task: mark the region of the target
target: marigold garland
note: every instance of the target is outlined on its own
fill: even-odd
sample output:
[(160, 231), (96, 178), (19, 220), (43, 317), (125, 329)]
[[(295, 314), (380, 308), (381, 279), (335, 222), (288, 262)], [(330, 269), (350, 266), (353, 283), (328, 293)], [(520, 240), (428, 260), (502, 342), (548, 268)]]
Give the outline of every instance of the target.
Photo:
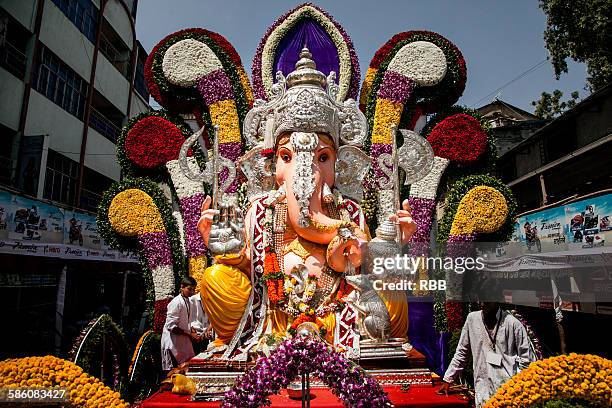
[(61, 387), (67, 389), (67, 395), (72, 405), (78, 407), (129, 407), (129, 404), (121, 399), (119, 393), (104, 385), (100, 380), (85, 373), (82, 368), (71, 362), (48, 355), (43, 357), (29, 357), (4, 360), (0, 362), (0, 383), (3, 387), (12, 388), (22, 387), (43, 388), (50, 388)]
[(595, 355), (570, 353), (569, 355), (561, 355), (534, 362), (526, 369), (517, 374), (499, 388), (495, 395), (491, 397), (483, 407), (487, 408), (518, 407), (524, 407), (543, 403), (550, 400), (561, 399), (578, 399), (601, 406), (610, 406), (612, 402), (612, 361)]

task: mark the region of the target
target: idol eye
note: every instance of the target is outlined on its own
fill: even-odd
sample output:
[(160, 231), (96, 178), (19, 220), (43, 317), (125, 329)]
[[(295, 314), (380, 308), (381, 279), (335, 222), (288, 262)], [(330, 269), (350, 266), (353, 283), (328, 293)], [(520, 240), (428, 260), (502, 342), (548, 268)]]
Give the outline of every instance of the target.
[(288, 163), (291, 161), (291, 155), (286, 153), (282, 153), (281, 156), (281, 160), (282, 158), (283, 162)]
[(329, 157), (328, 154), (324, 153), (319, 156), (319, 162), (323, 162), (322, 163), (327, 161)]

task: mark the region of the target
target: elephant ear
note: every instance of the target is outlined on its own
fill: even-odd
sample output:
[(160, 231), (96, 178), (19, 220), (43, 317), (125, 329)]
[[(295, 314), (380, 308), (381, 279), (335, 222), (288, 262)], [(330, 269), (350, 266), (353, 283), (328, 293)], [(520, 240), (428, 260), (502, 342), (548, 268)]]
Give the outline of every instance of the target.
[(342, 26), (323, 10), (311, 4), (305, 4), (295, 8), (277, 19), (268, 29), (260, 42), (253, 60), (252, 70), (254, 94), (256, 98), (267, 100), (272, 99), (272, 87), (276, 72), (281, 71), (285, 76), (294, 70), (300, 51), (304, 46), (308, 47), (319, 70), (327, 76), (332, 71), (336, 72), (336, 76), (339, 89), (337, 100), (341, 102), (348, 98), (357, 99), (360, 76), (358, 59), (352, 43)]

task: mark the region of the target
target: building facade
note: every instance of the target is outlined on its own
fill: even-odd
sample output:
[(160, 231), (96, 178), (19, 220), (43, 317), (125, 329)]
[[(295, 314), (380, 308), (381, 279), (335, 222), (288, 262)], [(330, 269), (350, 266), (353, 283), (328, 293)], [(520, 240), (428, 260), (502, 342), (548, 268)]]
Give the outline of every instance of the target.
[(2, 0), (0, 4), (0, 98), (3, 102), (0, 111), (0, 183), (34, 197), (89, 211), (95, 211), (101, 192), (121, 176), (115, 153), (115, 143), (121, 128), (131, 116), (150, 109), (148, 103), (149, 96), (144, 83), (144, 65), (147, 55), (136, 39), (135, 29), (136, 1), (104, 0)]
[(512, 189), (519, 203), (519, 213), (581, 197), (612, 188), (612, 176), (610, 170), (610, 152), (612, 148), (612, 83), (586, 98), (554, 120), (539, 129), (527, 138), (500, 156), (498, 163), (499, 177)]
[(137, 336), (145, 308), (142, 277), (134, 256), (126, 256), (107, 247), (98, 235), (95, 214), (102, 192), (122, 176), (116, 157), (116, 142), (121, 129), (130, 117), (149, 110), (149, 97), (144, 78), (144, 65), (147, 55), (135, 36), (137, 0), (0, 0), (0, 160), (0, 265), (0, 291), (1, 305), (13, 334), (4, 344), (0, 357), (47, 353), (64, 355), (81, 328), (92, 318), (106, 312), (131, 335)]

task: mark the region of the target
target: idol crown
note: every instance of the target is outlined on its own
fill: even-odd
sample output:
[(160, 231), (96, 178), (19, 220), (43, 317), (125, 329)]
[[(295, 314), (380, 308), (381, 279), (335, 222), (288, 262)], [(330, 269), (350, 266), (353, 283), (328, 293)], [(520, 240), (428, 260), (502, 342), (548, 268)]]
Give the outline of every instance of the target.
[(273, 97), (270, 101), (256, 100), (254, 106), (246, 115), (243, 128), (245, 136), (252, 147), (259, 145), (271, 149), (280, 135), (287, 132), (318, 132), (330, 135), (338, 148), (341, 144), (361, 147), (367, 135), (367, 120), (353, 99), (348, 99), (342, 102), (337, 101), (339, 88), (335, 81), (336, 73), (332, 71), (327, 77), (317, 69), (308, 48), (303, 48), (294, 70), (285, 78), (280, 70), (276, 75), (276, 83), (272, 86)]

